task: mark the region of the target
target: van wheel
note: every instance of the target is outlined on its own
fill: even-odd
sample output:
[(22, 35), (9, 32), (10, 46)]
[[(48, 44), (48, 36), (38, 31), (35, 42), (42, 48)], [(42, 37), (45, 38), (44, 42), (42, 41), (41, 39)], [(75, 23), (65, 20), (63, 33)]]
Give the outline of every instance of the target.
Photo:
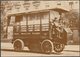
[(24, 46), (24, 42), (22, 40), (18, 39), (16, 39), (13, 44), (13, 46), (15, 51), (19, 51), (23, 50)]
[(43, 53), (47, 53), (48, 54), (52, 53), (53, 49), (53, 45), (52, 41), (48, 40), (44, 40), (41, 44), (41, 48)]
[(54, 44), (54, 51), (60, 53), (58, 52), (62, 52), (64, 50), (65, 46), (65, 44), (61, 43), (58, 43)]

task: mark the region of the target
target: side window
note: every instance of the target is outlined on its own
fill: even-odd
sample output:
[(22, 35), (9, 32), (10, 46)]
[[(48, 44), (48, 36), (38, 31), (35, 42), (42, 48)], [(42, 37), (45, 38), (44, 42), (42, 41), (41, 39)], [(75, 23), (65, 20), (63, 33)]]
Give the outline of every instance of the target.
[(20, 23), (21, 27), (21, 32), (26, 32), (27, 30), (27, 25), (26, 27), (27, 23), (27, 16), (23, 15)]
[(21, 16), (16, 16), (15, 20), (15, 24), (16, 23), (21, 21)]
[(9, 25), (14, 25), (15, 21), (15, 16), (11, 16), (9, 19)]
[(44, 19), (45, 21), (44, 17), (44, 13), (41, 13), (41, 17), (40, 15), (42, 24), (44, 24)]
[(38, 14), (33, 15), (35, 16), (34, 20), (34, 24), (40, 24), (40, 14), (36, 13)]
[(36, 14), (31, 14), (27, 17), (29, 17), (28, 20), (28, 25), (32, 25), (36, 23), (35, 22), (37, 18)]
[(34, 24), (33, 23), (33, 16), (30, 14), (28, 17), (28, 25)]
[(26, 18), (28, 18), (26, 16), (22, 16), (21, 25), (27, 25), (26, 22), (27, 22)]
[(46, 12), (41, 15), (42, 16), (41, 20), (42, 18), (42, 24), (47, 24), (49, 21), (49, 13)]
[(26, 22), (26, 16), (22, 15), (17, 15), (19, 16), (16, 16), (15, 24), (16, 30), (17, 32), (21, 31), (22, 32), (26, 32), (27, 31), (26, 28), (27, 28), (26, 24), (27, 20)]
[(20, 25), (20, 24), (22, 20), (22, 16), (20, 15), (19, 17), (19, 15), (15, 17), (15, 25)]

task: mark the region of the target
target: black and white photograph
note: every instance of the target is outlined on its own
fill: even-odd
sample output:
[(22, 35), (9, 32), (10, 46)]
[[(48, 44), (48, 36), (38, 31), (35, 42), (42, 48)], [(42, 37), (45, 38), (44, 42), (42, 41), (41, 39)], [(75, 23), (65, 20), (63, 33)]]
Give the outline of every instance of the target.
[(0, 15), (1, 25), (1, 43), (1, 57), (15, 57), (19, 56), (21, 57), (26, 56), (24, 57), (33, 56), (54, 56), (80, 56), (80, 19), (79, 4), (79, 0), (1, 0), (0, 10), (1, 16)]

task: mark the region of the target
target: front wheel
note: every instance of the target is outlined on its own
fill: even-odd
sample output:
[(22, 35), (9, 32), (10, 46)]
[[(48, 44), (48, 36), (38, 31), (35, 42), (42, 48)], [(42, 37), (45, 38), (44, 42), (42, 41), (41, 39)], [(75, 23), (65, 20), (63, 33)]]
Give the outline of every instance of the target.
[(65, 46), (65, 44), (61, 43), (58, 43), (54, 44), (54, 51), (60, 53), (58, 52), (62, 52), (64, 50)]

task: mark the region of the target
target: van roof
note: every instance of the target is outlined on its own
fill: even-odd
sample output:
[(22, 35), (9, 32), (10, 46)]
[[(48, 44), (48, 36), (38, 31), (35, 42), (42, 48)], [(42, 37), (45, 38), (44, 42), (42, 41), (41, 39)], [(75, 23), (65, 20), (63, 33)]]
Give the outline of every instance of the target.
[(50, 12), (48, 11), (52, 10), (62, 13), (68, 12), (69, 10), (64, 8), (56, 7), (57, 8), (45, 9), (39, 10), (27, 11), (28, 12), (22, 11), (23, 12), (11, 13), (7, 15), (9, 16), (13, 15), (17, 15), (28, 14), (34, 13), (45, 12)]

